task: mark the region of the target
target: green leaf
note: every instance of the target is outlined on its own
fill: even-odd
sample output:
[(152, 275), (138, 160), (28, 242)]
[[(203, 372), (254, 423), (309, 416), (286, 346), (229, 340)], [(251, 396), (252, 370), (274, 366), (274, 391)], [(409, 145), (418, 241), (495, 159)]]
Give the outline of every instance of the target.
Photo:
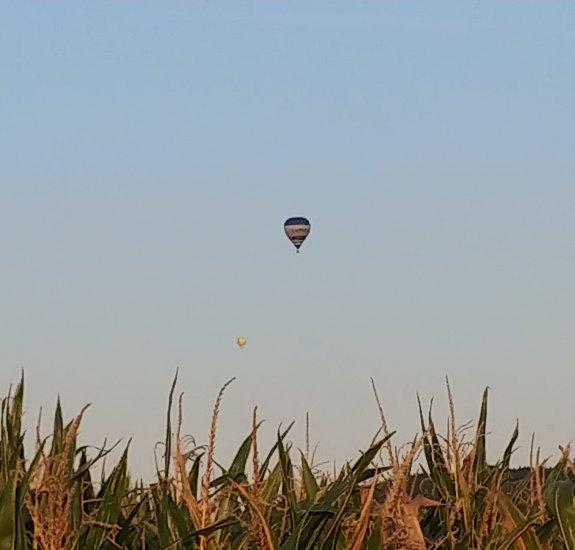
[(201, 536), (207, 536), (218, 531), (237, 524), (238, 520), (234, 518), (226, 518), (222, 520), (214, 523), (202, 529), (192, 531), (184, 537), (164, 546), (161, 546), (160, 550), (165, 550), (172, 549), (177, 544), (186, 544), (191, 542)]
[[(108, 525), (120, 523), (122, 518), (122, 500), (128, 488), (127, 469), (128, 446), (124, 453), (98, 494), (99, 504), (94, 519), (100, 523)], [(106, 540), (109, 529), (105, 527), (97, 526), (92, 526), (86, 538), (85, 547), (91, 550), (99, 550)]]
[(371, 532), (368, 538), (366, 550), (381, 550), (381, 517), (377, 517), (375, 521)]
[(13, 470), (10, 475), (6, 485), (0, 496), (0, 550), (13, 550), (14, 546), (16, 529), (15, 521), (16, 513), (16, 496), (17, 470)]
[(357, 480), (369, 466), (385, 442), (394, 435), (394, 431), (365, 451), (352, 468), (351, 472), (346, 481), (345, 495), (340, 505), (337, 513), (326, 536), (326, 538), (321, 548), (327, 550), (334, 548), (340, 535), (341, 521), (345, 514), (348, 503), (357, 484)]
[[(216, 487), (228, 485), (230, 479), (237, 482), (240, 482), (246, 479), (245, 470), (246, 465), (252, 446), (253, 433), (250, 433), (249, 437), (246, 437), (236, 454), (229, 469), (221, 476), (215, 479), (211, 482), (211, 486)], [(260, 426), (262, 422), (259, 422), (256, 428)]]
[(60, 399), (58, 396), (57, 403), (54, 418), (54, 423), (52, 437), (52, 445), (51, 450), (49, 455), (53, 457), (60, 454), (63, 450), (64, 444), (64, 428), (62, 411)]
[(173, 380), (169, 395), (167, 413), (166, 427), (164, 463), (164, 480), (168, 480), (169, 476), (169, 471), (171, 460), (171, 445), (172, 441), (171, 424), (171, 413), (174, 393), (177, 381), (178, 375), (178, 369), (177, 369)]
[(306, 491), (307, 499), (308, 503), (313, 503), (316, 495), (319, 489), (319, 487), (314, 475), (303, 453), (300, 452), (301, 456), (302, 472), (302, 480)]
[(498, 498), (499, 506), (502, 512), (511, 519), (515, 527), (494, 547), (498, 550), (509, 550), (520, 538), (525, 550), (544, 550), (543, 546), (532, 528), (537, 522), (537, 517), (526, 517), (512, 500), (509, 495), (503, 493), (499, 493)]
[(273, 455), (277, 449), (280, 441), (283, 441), (295, 423), (296, 422), (292, 422), (284, 432), (282, 432), (278, 439), (269, 451), (267, 456), (262, 464), (260, 468), (260, 472), (261, 476), (265, 476)]
[(518, 426), (517, 422), (511, 438), (504, 452), (502, 464), (502, 469), (506, 471), (509, 470), (511, 457), (514, 447), (519, 435)]
[(293, 483), (294, 477), (292, 463), (287, 452), (286, 452), (281, 435), (278, 432), (278, 438), (277, 443), (282, 475), (282, 487), (284, 496), (288, 504), (288, 509), (291, 520), (291, 526), (290, 531), (295, 531), (297, 523), (297, 508), (296, 497)]
[(575, 508), (573, 498), (574, 494), (575, 484), (571, 479), (565, 479), (567, 480), (557, 481), (550, 484), (545, 491), (545, 499), (550, 512), (557, 521), (566, 549), (571, 550), (575, 550)]
[(200, 471), (201, 460), (204, 455), (204, 452), (195, 457), (192, 467), (188, 475), (189, 482), (190, 488), (194, 498), (198, 499), (198, 487), (199, 483)]
[(475, 451), (473, 465), (473, 471), (476, 484), (486, 467), (486, 434), (487, 416), (488, 394), (488, 388), (485, 388), (482, 399), (482, 401), (475, 439)]

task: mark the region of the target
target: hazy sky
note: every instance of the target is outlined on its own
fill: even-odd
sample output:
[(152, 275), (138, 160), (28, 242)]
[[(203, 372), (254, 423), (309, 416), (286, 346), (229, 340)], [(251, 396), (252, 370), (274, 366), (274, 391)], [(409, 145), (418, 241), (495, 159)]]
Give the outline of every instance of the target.
[[(369, 384), (374, 376), (398, 445), (410, 440), (418, 428), (416, 393), (427, 403), (434, 396), (437, 424), (445, 422), (445, 375), (450, 377), (461, 423), (476, 416), (483, 387), (492, 387), (489, 421), (492, 457), (497, 456), (520, 418), (519, 462), (525, 462), (532, 431), (547, 455), (575, 437), (572, 382), (575, 363), (575, 124), (575, 4), (568, 2), (216, 2), (127, 0), (0, 2), (0, 234), (1, 238), (0, 381), (3, 396), (25, 369), (27, 425), (32, 428), (42, 405), (47, 433), (58, 393), (68, 419), (91, 401), (81, 438), (92, 443), (133, 436), (131, 464), (136, 474), (152, 474), (154, 443), (163, 438), (167, 395), (176, 368), (180, 369), (179, 391), (184, 391), (185, 431), (206, 443), (211, 408), (220, 385), (235, 375), (221, 408), (218, 455), (224, 463), (250, 429), (251, 409), (258, 404), (265, 441), (271, 441), (280, 422), (297, 421), (291, 441), (303, 447), (305, 413), (309, 410), (319, 460), (354, 459), (378, 429), (378, 415)], [(298, 256), (282, 231), (288, 216), (308, 216), (313, 230)], [(234, 344), (240, 334), (249, 340), (242, 352)]]

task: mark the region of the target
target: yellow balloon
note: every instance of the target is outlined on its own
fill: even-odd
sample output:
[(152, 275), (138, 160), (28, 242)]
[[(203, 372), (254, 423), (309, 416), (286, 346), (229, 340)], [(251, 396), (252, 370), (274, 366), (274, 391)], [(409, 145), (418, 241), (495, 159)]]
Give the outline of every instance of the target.
[(241, 348), (242, 348), (246, 345), (247, 341), (244, 337), (238, 337), (236, 341), (237, 345)]

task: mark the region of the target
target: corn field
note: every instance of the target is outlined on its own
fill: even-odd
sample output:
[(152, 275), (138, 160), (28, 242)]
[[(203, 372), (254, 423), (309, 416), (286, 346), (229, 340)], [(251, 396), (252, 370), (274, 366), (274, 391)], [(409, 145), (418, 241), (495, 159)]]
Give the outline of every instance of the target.
[[(153, 484), (132, 480), (127, 469), (128, 447), (107, 475), (100, 465), (111, 449), (92, 450), (77, 443), (79, 429), (85, 409), (65, 424), (58, 400), (51, 434), (46, 438), (37, 433), (36, 447), (30, 456), (25, 455), (23, 425), (24, 377), (1, 401), (0, 478), (0, 550), (241, 550), (465, 550), (504, 550), (575, 549), (574, 467), (568, 446), (555, 466), (546, 466), (537, 453), (532, 453), (531, 465), (519, 473), (509, 467), (518, 432), (516, 428), (501, 459), (492, 465), (486, 461), (488, 390), (484, 390), (475, 426), (456, 427), (453, 399), (447, 384), (450, 411), (447, 434), (438, 434), (430, 412), (419, 406), (421, 434), (398, 452), (373, 385), (381, 416), (381, 430), (361, 455), (333, 474), (320, 470), (304, 451), (294, 452), (289, 440), (290, 427), (279, 431), (273, 447), (264, 451), (258, 447), (258, 421), (256, 408), (245, 439), (228, 467), (219, 466), (214, 457), (218, 414), (226, 384), (217, 395), (206, 445), (190, 448), (190, 441), (181, 435), (182, 407), (173, 400), (177, 374), (169, 394), (164, 453)], [(413, 463), (421, 456), (423, 467), (417, 469)]]

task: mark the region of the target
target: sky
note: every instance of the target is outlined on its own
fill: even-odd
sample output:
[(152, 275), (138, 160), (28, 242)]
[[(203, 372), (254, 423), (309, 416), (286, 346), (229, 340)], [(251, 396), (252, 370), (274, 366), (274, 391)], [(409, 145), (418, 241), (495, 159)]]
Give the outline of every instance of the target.
[[(89, 402), (81, 433), (83, 442), (131, 441), (130, 466), (135, 475), (153, 476), (155, 443), (163, 439), (168, 393), (177, 368), (184, 409), (183, 432), (206, 444), (211, 412), (218, 389), (234, 376), (221, 404), (216, 455), (225, 464), (250, 430), (252, 409), (257, 405), (265, 444), (272, 444), (278, 426), (296, 422), (289, 438), (295, 448), (304, 448), (306, 411), (317, 462), (354, 460), (380, 427), (370, 379), (375, 380), (397, 447), (410, 441), (418, 430), (417, 393), (426, 408), (433, 397), (436, 424), (446, 425), (446, 376), (454, 393), (459, 424), (476, 418), (483, 389), (490, 386), (489, 458), (499, 457), (519, 419), (518, 465), (527, 462), (531, 435), (547, 457), (575, 437), (572, 418), (575, 309), (575, 155), (575, 4), (568, 2), (337, 2), (197, 2), (180, 0), (13, 2), (0, 0), (0, 395), (25, 374), (26, 426), (32, 433), (42, 407), (42, 431), (47, 436), (58, 395), (68, 420)], [(298, 256), (282, 230), (289, 216), (306, 216), (312, 230)], [(234, 344), (238, 335), (248, 338), (243, 351)]]

